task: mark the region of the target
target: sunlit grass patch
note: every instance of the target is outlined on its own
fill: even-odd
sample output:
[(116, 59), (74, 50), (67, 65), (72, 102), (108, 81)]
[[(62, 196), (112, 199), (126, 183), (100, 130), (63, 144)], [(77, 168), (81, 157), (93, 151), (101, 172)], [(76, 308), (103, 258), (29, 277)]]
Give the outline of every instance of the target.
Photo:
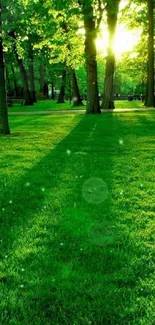
[(142, 101), (132, 101), (123, 100), (119, 101), (115, 101), (115, 108), (142, 108), (143, 106), (143, 105)]

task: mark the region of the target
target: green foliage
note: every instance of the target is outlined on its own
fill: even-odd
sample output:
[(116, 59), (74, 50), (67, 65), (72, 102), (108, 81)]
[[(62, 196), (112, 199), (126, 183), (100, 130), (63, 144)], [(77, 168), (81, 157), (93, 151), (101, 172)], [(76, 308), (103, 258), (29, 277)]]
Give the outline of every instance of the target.
[[(89, 18), (90, 12), (88, 9), (91, 4), (93, 9), (92, 13), (94, 18), (96, 31), (100, 33), (99, 23), (106, 20), (106, 6), (116, 9), (116, 1), (101, 1), (97, 0), (91, 1), (76, 1), (70, 0), (64, 1), (48, 0), (44, 1), (32, 0), (14, 0), (10, 2), (9, 0), (3, 1), (3, 34), (6, 63), (13, 90), (14, 85), (13, 81), (16, 75), (17, 85), (21, 86), (18, 69), (15, 60), (13, 52), (13, 42), (12, 38), (8, 36), (8, 31), (14, 31), (16, 36), (16, 41), (19, 57), (23, 59), (25, 67), (28, 71), (29, 61), (29, 45), (31, 44), (33, 49), (34, 61), (35, 79), (37, 91), (39, 91), (39, 68), (41, 60), (45, 63), (45, 77), (47, 82), (54, 82), (57, 90), (60, 86), (60, 76), (62, 71), (63, 65), (72, 66), (77, 72), (79, 82), (79, 86), (83, 94), (87, 88), (86, 81), (85, 64), (84, 45), (85, 37), (84, 30), (83, 13), (82, 8), (84, 8), (86, 17)], [(146, 32), (148, 20), (146, 2), (132, 1), (128, 0), (123, 9), (119, 11), (119, 23), (123, 22), (129, 28), (141, 28), (142, 32), (141, 40), (134, 50), (134, 53), (126, 53), (117, 64), (117, 69), (116, 76), (120, 76), (118, 82), (124, 84), (120, 91), (126, 93), (133, 87), (140, 87), (141, 79), (146, 86), (147, 74), (147, 46), (148, 36)], [(99, 92), (103, 92), (103, 83), (105, 71), (105, 61), (98, 56), (98, 72)], [(10, 67), (10, 61), (14, 61), (15, 73), (14, 77)], [(63, 29), (65, 24), (67, 29)]]

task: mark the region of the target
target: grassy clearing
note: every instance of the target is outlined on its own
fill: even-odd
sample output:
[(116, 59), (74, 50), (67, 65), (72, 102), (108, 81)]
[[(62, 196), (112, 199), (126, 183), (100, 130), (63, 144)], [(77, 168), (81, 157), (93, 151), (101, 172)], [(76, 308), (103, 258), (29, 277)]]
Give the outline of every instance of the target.
[[(10, 112), (29, 111), (49, 111), (54, 110), (52, 111), (61, 110), (68, 110), (77, 109), (75, 110), (84, 109), (85, 111), (85, 106), (77, 107), (76, 108), (69, 102), (68, 101), (63, 104), (57, 104), (56, 101), (50, 100), (46, 100), (48, 101), (40, 101), (35, 104), (32, 106), (22, 106), (19, 104), (14, 104), (12, 108), (11, 106), (9, 109)], [(133, 102), (125, 101), (116, 101), (115, 103), (115, 107), (118, 108), (141, 108), (142, 106), (142, 102), (140, 101), (131, 101)]]
[[(153, 325), (155, 320), (154, 307), (155, 288), (154, 233), (155, 199), (154, 183), (155, 177), (155, 139), (154, 134), (155, 114), (151, 112), (143, 114), (125, 114), (94, 116), (82, 116), (68, 115), (11, 117), (12, 136), (0, 139), (1, 154), (0, 193), (0, 214), (1, 230), (0, 243), (1, 247), (0, 302), (0, 324), (27, 325), (68, 325), (72, 324), (79, 325)], [(107, 185), (107, 195), (104, 201), (99, 204), (89, 204), (82, 194), (82, 188), (91, 177), (101, 178)], [(91, 183), (88, 192), (88, 200), (95, 198), (92, 193)]]

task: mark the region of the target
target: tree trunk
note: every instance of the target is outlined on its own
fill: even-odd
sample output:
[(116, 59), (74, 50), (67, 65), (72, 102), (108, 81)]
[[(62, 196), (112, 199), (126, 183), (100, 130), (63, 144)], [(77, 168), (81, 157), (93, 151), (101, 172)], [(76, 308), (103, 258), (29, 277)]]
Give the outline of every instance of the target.
[(37, 101), (36, 98), (35, 85), (34, 70), (34, 61), (33, 50), (31, 42), (30, 41), (29, 48), (29, 67), (30, 83), (30, 89), (31, 97), (34, 103), (35, 102)]
[(43, 91), (43, 95), (48, 99), (48, 85), (46, 81), (44, 81)]
[(14, 67), (12, 62), (11, 64), (11, 68), (13, 76), (14, 88), (14, 95), (16, 98), (19, 94), (18, 87), (16, 80), (15, 72)]
[(18, 52), (16, 46), (16, 36), (13, 30), (9, 34), (13, 39), (14, 40), (13, 45), (14, 52), (16, 57), (20, 72), (21, 78), (23, 83), (24, 97), (25, 101), (25, 105), (33, 105), (33, 100), (32, 100), (30, 92), (28, 83), (26, 70), (23, 63), (23, 60), (19, 57)]
[(64, 103), (65, 101), (64, 102), (65, 92), (65, 88), (66, 74), (66, 68), (64, 68), (62, 76), (61, 86), (60, 90), (60, 94), (59, 94), (57, 103)]
[(148, 107), (147, 106), (148, 100), (148, 91), (149, 77), (149, 72), (148, 61), (147, 63), (147, 79), (146, 88), (145, 95), (144, 106)]
[(11, 86), (11, 82), (8, 68), (6, 67), (5, 71), (6, 69), (6, 85), (7, 93), (10, 97), (11, 96), (12, 90)]
[(102, 109), (113, 109), (115, 108), (114, 103), (113, 97), (114, 81), (115, 64), (115, 60), (114, 55), (112, 55), (108, 54), (108, 56), (106, 60), (106, 68), (105, 75), (104, 88), (103, 95), (102, 106), (101, 104)]
[(105, 77), (103, 95), (102, 106), (101, 104), (102, 109), (115, 109), (113, 95), (114, 88), (114, 84), (115, 64), (115, 56), (113, 47), (114, 45), (114, 40), (116, 32), (117, 21), (118, 17), (119, 4), (120, 0), (115, 0), (115, 2), (112, 2), (107, 5), (107, 20), (109, 35), (108, 56), (107, 54), (106, 65)]
[(3, 49), (2, 30), (2, 4), (1, 0), (0, 1), (0, 135), (6, 135), (10, 134), (8, 119), (7, 103), (6, 92), (6, 86), (5, 71), (4, 58), (3, 53)]
[(145, 103), (147, 107), (153, 107), (155, 106), (154, 93), (154, 53), (154, 23), (153, 8), (154, 10), (153, 0), (149, 0), (147, 1), (148, 5), (148, 9), (149, 25), (148, 33), (149, 37), (148, 44), (148, 76), (147, 81), (148, 85), (147, 88), (147, 92), (146, 103)]
[(40, 94), (46, 96), (44, 97), (48, 98), (48, 85), (45, 77), (46, 73), (45, 66), (43, 62), (40, 64), (40, 72), (39, 70), (40, 76)]
[(100, 113), (99, 97), (98, 88), (97, 74), (96, 45), (96, 36), (95, 19), (93, 13), (92, 1), (88, 0), (83, 2), (83, 14), (84, 18), (85, 36), (85, 55), (86, 61), (87, 83), (87, 105), (86, 112), (89, 114), (95, 114)]
[(54, 87), (54, 83), (52, 81), (52, 95), (51, 99), (54, 100), (55, 98)]
[(40, 66), (40, 72), (39, 70), (40, 74), (40, 92), (43, 96), (44, 92), (44, 82), (45, 72), (45, 68), (43, 63), (41, 63)]
[(77, 107), (78, 106), (83, 106), (82, 99), (81, 101), (80, 93), (78, 85), (77, 76), (76, 78), (75, 68), (74, 70), (71, 66), (69, 69), (72, 81), (73, 97), (73, 106)]
[(23, 84), (24, 96), (25, 101), (24, 105), (33, 105), (33, 100), (32, 100), (30, 92), (27, 78), (27, 74), (23, 63), (22, 59), (20, 59), (17, 52), (16, 47), (14, 47), (14, 49), (16, 57), (20, 71), (21, 76)]

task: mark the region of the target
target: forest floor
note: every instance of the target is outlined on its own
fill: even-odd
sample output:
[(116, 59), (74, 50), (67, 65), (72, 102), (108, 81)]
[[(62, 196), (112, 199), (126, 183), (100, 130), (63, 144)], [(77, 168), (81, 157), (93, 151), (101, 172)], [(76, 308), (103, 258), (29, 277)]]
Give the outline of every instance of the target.
[(0, 137), (0, 222), (1, 226), (0, 245), (1, 268), (0, 277), (0, 324), (15, 325), (133, 325), (153, 325), (155, 321), (155, 270), (154, 249), (155, 229), (154, 225), (155, 211), (155, 112), (138, 113), (110, 114), (98, 116), (74, 115), (66, 115), (10, 116), (12, 136)]
[[(86, 108), (86, 106), (75, 107), (68, 101), (62, 104), (58, 104), (56, 101), (52, 100), (47, 100), (45, 101), (40, 101), (35, 104), (32, 106), (22, 106), (19, 104), (14, 104), (13, 107), (11, 107), (9, 108), (9, 112), (32, 112), (41, 111), (39, 112), (48, 111), (53, 111), (72, 110), (77, 110), (75, 111), (81, 110), (85, 110)], [(142, 108), (143, 106), (142, 102), (140, 101), (130, 101), (132, 102), (126, 101), (116, 101), (115, 103), (116, 109), (119, 108), (125, 109), (126, 108)]]

